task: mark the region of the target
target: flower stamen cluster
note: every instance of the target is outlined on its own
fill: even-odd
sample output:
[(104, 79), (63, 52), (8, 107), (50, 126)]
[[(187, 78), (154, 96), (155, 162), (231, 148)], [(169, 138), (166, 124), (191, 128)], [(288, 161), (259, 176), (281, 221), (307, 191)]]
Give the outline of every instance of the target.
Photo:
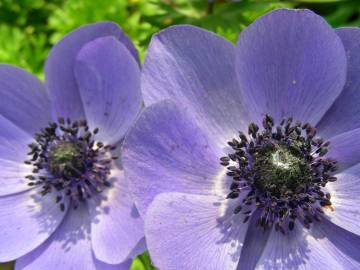
[[(262, 121), (263, 130), (259, 132), (259, 126), (252, 122), (248, 128), (248, 136), (241, 132), (239, 134), (239, 139), (233, 139), (227, 143), (235, 152), (220, 158), (221, 164), (227, 167), (227, 175), (233, 179), (227, 199), (237, 199), (241, 197), (239, 204), (234, 211), (235, 215), (241, 212), (245, 215), (244, 223), (248, 221), (256, 209), (260, 209), (261, 213), (256, 223), (265, 230), (270, 228), (274, 225), (276, 230), (284, 233), (288, 230), (293, 230), (297, 218), (307, 229), (314, 220), (320, 221), (323, 213), (322, 207), (331, 206), (331, 195), (323, 189), (328, 182), (337, 181), (333, 174), (337, 169), (337, 162), (329, 158), (325, 158), (330, 142), (325, 142), (322, 138), (316, 137), (316, 129), (307, 123), (303, 125), (299, 122), (294, 123), (292, 118), (284, 119), (279, 126), (274, 127), (274, 119), (267, 114)], [(241, 192), (246, 192), (244, 196), (239, 196)]]
[(105, 145), (101, 142), (95, 141), (94, 137), (99, 131), (98, 127), (91, 132), (85, 120), (77, 121), (72, 121), (68, 119), (59, 118), (58, 123), (53, 122), (39, 132), (35, 134), (34, 142), (29, 145), (30, 151), (28, 154), (31, 158), (25, 161), (25, 163), (33, 166), (33, 174), (26, 176), (29, 181), (28, 186), (35, 186), (42, 185), (40, 194), (44, 196), (52, 191), (57, 192), (56, 201), (59, 205), (61, 210), (65, 211), (65, 205), (63, 201), (64, 196), (68, 196), (71, 199), (73, 208), (77, 208), (80, 203), (102, 191), (104, 187), (109, 187), (110, 183), (108, 179), (111, 169), (112, 161), (118, 157), (112, 155), (111, 151), (115, 150), (117, 146), (109, 145)]

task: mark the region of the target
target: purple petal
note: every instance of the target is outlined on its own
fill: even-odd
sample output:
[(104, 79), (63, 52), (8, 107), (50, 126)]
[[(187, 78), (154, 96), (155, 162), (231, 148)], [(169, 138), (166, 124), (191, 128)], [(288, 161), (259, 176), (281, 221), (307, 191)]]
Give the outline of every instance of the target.
[(335, 159), (338, 162), (339, 168), (338, 172), (346, 169), (360, 162), (360, 139), (359, 141), (360, 133), (360, 128), (353, 130), (349, 131), (329, 139), (331, 143), (329, 147), (329, 151), (327, 156)]
[(239, 220), (233, 219), (233, 215), (228, 216), (224, 214), (224, 203), (214, 196), (194, 195), (179, 193), (163, 193), (158, 195), (150, 206), (146, 215), (145, 224), (145, 233), (150, 254), (155, 266), (161, 269), (173, 270), (186, 269), (229, 270), (235, 270), (237, 266), (244, 237), (248, 226)]
[(308, 10), (279, 9), (262, 16), (240, 34), (237, 48), (236, 63), (238, 79), (245, 103), (252, 111), (253, 118), (260, 121), (265, 113), (269, 113), (278, 121), (285, 117), (290, 117), (315, 125), (329, 108), (340, 93), (345, 83), (346, 71), (346, 57), (344, 48), (340, 39), (324, 19)]
[(146, 108), (139, 118), (137, 122), (126, 137), (123, 148), (123, 161), (126, 178), (131, 187), (135, 202), (142, 216), (144, 214), (148, 205), (158, 193), (174, 191), (199, 194), (219, 194), (217, 183), (223, 183), (224, 167), (220, 165), (219, 157), (221, 156), (220, 152), (209, 139), (188, 116), (186, 110), (179, 107), (170, 101), (163, 101)]
[(29, 151), (28, 144), (33, 141), (32, 135), (45, 125), (51, 118), (51, 114), (50, 103), (43, 85), (36, 77), (22, 69), (10, 65), (0, 64), (0, 167), (1, 171), (0, 176), (0, 196), (7, 195), (27, 190), (29, 187), (25, 180), (25, 176), (31, 173), (31, 166), (25, 165), (24, 161), (28, 158), (27, 154)]
[(259, 259), (256, 269), (259, 270), (291, 270), (300, 269), (304, 270), (325, 269), (347, 269), (342, 267), (337, 257), (333, 255), (323, 240), (312, 236), (308, 230), (304, 228), (299, 222), (297, 222), (293, 231), (286, 234), (285, 235), (279, 232), (272, 230), (262, 255)]
[(187, 106), (200, 126), (209, 130), (211, 135), (215, 135), (219, 142), (226, 144), (226, 140), (232, 137), (239, 129), (243, 129), (248, 122), (247, 115), (244, 111), (235, 72), (234, 62), (235, 56), (235, 50), (232, 44), (216, 34), (191, 26), (182, 25), (167, 28), (152, 38), (144, 64), (142, 82), (142, 89), (146, 105), (165, 99), (171, 99), (182, 105)]
[(27, 190), (30, 188), (27, 183), (25, 176), (32, 174), (33, 167), (23, 162), (30, 157), (26, 154), (30, 151), (28, 145), (33, 140), (31, 136), (23, 130), (7, 119), (0, 115), (0, 172), (0, 196), (7, 195)]
[(87, 43), (97, 38), (107, 36), (112, 36), (122, 42), (134, 57), (134, 59), (138, 60), (137, 52), (130, 40), (118, 26), (117, 24), (110, 22), (100, 22), (81, 27), (70, 33), (57, 43), (51, 50), (45, 66), (46, 84), (50, 96), (53, 102), (54, 110), (54, 116), (70, 117), (74, 119), (84, 118), (83, 106), (81, 101), (76, 82), (73, 69), (76, 56), (82, 47)]
[(63, 270), (67, 269), (88, 270), (126, 270), (129, 268), (130, 262), (126, 262), (120, 265), (109, 265), (97, 260), (94, 256), (91, 247), (89, 215), (85, 206), (81, 205), (77, 210), (70, 209), (64, 221), (58, 229), (42, 246), (18, 260), (16, 264), (16, 270), (22, 269), (27, 270), (37, 270), (42, 269)]
[(241, 254), (238, 266), (237, 265), (237, 270), (253, 270), (255, 267), (265, 247), (269, 237), (271, 231), (266, 229), (266, 231), (259, 229), (258, 223), (259, 214), (261, 214), (261, 211), (257, 210), (252, 216), (249, 222), (250, 222), (246, 233), (246, 237), (245, 237)]
[(123, 44), (114, 37), (110, 36), (97, 39), (86, 44), (80, 51), (77, 57), (75, 65), (75, 74), (84, 108), (85, 114), (91, 127), (98, 127), (100, 130), (98, 138), (109, 143), (114, 143), (120, 140), (128, 129), (133, 123), (141, 107), (140, 74), (139, 65)]
[(331, 255), (332, 257), (336, 259), (341, 266), (341, 267), (337, 269), (355, 270), (360, 269), (360, 253), (358, 252), (360, 248), (360, 237), (333, 224), (327, 220), (323, 220), (319, 223), (317, 223), (311, 228), (311, 232), (315, 239), (321, 242), (322, 244)]
[(33, 250), (43, 243), (54, 232), (61, 222), (65, 215), (65, 212), (61, 211), (59, 205), (55, 203), (55, 197), (53, 193), (43, 196), (39, 195), (40, 189), (32, 189), (32, 190), (4, 197), (0, 197), (0, 229), (1, 233), (0, 250), (0, 262), (4, 262), (14, 260)]
[[(120, 264), (114, 265), (104, 263), (94, 258), (95, 265), (95, 269), (98, 270), (129, 270), (132, 263), (132, 260), (129, 260)], [(87, 270), (90, 268), (86, 268), (83, 270)]]
[(360, 28), (341, 28), (336, 30), (336, 32), (342, 40), (346, 51), (348, 61), (347, 76), (347, 80), (343, 91), (318, 125), (318, 128), (322, 136), (328, 137), (336, 135), (353, 129), (360, 128), (360, 90), (359, 92), (360, 84)]
[(147, 251), (147, 249), (146, 240), (144, 236), (137, 244), (135, 248), (131, 251), (131, 255), (130, 253), (129, 257), (134, 258), (140, 254), (141, 254)]
[[(92, 245), (95, 256), (102, 261), (111, 264), (117, 264), (134, 257), (139, 254), (132, 253), (141, 239), (144, 237), (143, 226), (143, 222), (133, 203), (128, 186), (124, 178), (123, 171), (116, 170), (110, 179), (112, 187), (97, 197), (93, 198), (90, 202), (91, 234)], [(98, 197), (101, 201), (96, 200)]]
[(360, 164), (358, 164), (336, 175), (338, 181), (328, 183), (327, 187), (331, 195), (332, 207), (328, 208), (326, 212), (330, 220), (334, 223), (341, 227), (358, 235), (360, 235), (360, 168)]
[(32, 135), (47, 124), (51, 117), (50, 103), (43, 85), (35, 76), (20, 68), (13, 66), (4, 64), (0, 64), (0, 117), (5, 118), (28, 134)]

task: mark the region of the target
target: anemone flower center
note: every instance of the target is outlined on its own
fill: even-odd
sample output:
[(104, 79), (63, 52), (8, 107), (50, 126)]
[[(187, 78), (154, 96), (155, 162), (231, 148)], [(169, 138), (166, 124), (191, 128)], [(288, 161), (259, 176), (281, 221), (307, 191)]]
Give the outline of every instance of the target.
[(56, 192), (56, 201), (59, 205), (61, 210), (65, 210), (64, 196), (68, 196), (71, 201), (73, 207), (77, 208), (80, 203), (102, 191), (104, 187), (109, 187), (110, 183), (108, 180), (111, 170), (113, 160), (118, 158), (110, 153), (117, 147), (110, 145), (106, 145), (99, 141), (95, 141), (94, 136), (100, 131), (97, 128), (92, 131), (90, 131), (86, 121), (73, 121), (60, 118), (58, 123), (50, 123), (49, 126), (42, 129), (34, 136), (34, 142), (29, 145), (30, 151), (28, 154), (31, 158), (25, 161), (25, 163), (33, 166), (33, 174), (27, 176), (29, 186), (41, 186), (41, 195), (45, 195), (51, 192)]
[(256, 172), (254, 176), (254, 184), (259, 190), (266, 191), (270, 191), (272, 195), (277, 197), (281, 196), (281, 189), (285, 188), (295, 193), (297, 188), (306, 186), (311, 180), (310, 170), (309, 165), (301, 154), (295, 148), (287, 145), (267, 144), (254, 155), (254, 162), (253, 167)]
[(59, 177), (68, 178), (75, 177), (81, 175), (84, 171), (86, 167), (85, 162), (86, 158), (82, 143), (78, 142), (68, 141), (63, 141), (53, 146), (49, 149), (48, 160), (49, 168), (52, 174)]
[(314, 220), (320, 221), (323, 213), (322, 207), (331, 205), (330, 194), (322, 190), (328, 182), (337, 181), (333, 175), (337, 168), (337, 161), (325, 157), (328, 151), (329, 142), (325, 142), (322, 138), (316, 137), (316, 129), (307, 123), (303, 125), (299, 122), (293, 123), (292, 118), (284, 119), (279, 126), (274, 127), (274, 119), (267, 114), (263, 121), (263, 131), (254, 123), (249, 124), (248, 137), (243, 132), (239, 132), (239, 138), (235, 138), (228, 142), (233, 151), (226, 156), (220, 158), (222, 165), (227, 167), (227, 175), (232, 177), (233, 182), (230, 187), (230, 191), (227, 197), (229, 199), (238, 200), (238, 205), (234, 210), (234, 214), (244, 213), (244, 222), (248, 221), (257, 208), (261, 213), (256, 223), (264, 229), (268, 229), (275, 225), (275, 229), (283, 233), (293, 230), (297, 218), (308, 228)]

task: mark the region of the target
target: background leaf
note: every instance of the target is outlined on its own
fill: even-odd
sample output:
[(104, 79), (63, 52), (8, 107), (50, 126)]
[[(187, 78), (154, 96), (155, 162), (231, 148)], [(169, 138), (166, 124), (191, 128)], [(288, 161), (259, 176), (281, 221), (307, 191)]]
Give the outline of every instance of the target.
[(130, 270), (155, 270), (155, 266), (154, 268), (151, 262), (150, 256), (149, 256), (148, 252), (145, 252), (145, 253), (137, 257), (133, 262), (132, 266), (131, 266)]
[(13, 262), (9, 262), (9, 263), (0, 264), (0, 270), (12, 270), (14, 266), (14, 263)]

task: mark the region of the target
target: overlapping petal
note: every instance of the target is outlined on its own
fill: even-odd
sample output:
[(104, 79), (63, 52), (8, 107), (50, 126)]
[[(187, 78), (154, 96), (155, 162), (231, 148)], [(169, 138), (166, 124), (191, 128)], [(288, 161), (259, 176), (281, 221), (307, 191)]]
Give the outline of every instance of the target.
[(342, 267), (338, 269), (344, 269), (355, 270), (360, 268), (360, 255), (357, 251), (360, 245), (360, 239), (359, 235), (354, 234), (334, 224), (327, 220), (322, 220), (322, 223), (315, 223), (312, 227), (310, 232), (315, 239), (321, 242), (321, 243), (331, 255)]
[(96, 257), (101, 261), (112, 264), (117, 264), (132, 258), (144, 250), (135, 250), (144, 236), (143, 227), (143, 222), (132, 200), (129, 188), (122, 171), (118, 170), (114, 170), (109, 180), (113, 186), (89, 201), (89, 207), (91, 223), (91, 236), (92, 248)]
[(69, 211), (64, 221), (61, 225), (45, 244), (41, 246), (32, 252), (21, 258), (16, 263), (16, 270), (31, 270), (48, 269), (61, 270), (65, 269), (92, 270), (128, 270), (130, 263), (130, 261), (124, 263), (120, 265), (109, 265), (97, 260), (92, 252), (90, 234), (90, 224), (89, 215), (85, 205), (81, 205), (77, 210)]
[(0, 262), (4, 262), (14, 260), (28, 253), (47, 240), (60, 224), (64, 217), (66, 212), (60, 210), (59, 205), (55, 203), (55, 194), (48, 194), (46, 197), (39, 194), (42, 189), (36, 188), (31, 190), (7, 196), (0, 197), (0, 229), (2, 238), (0, 242)]
[(279, 232), (272, 230), (264, 250), (259, 260), (255, 269), (258, 270), (295, 270), (300, 269), (304, 270), (323, 269), (344, 269), (341, 264), (328, 247), (326, 241), (320, 238), (316, 238), (299, 223), (296, 223), (294, 230), (285, 235)]
[(265, 231), (260, 229), (257, 222), (258, 222), (259, 214), (261, 214), (261, 211), (256, 210), (249, 221), (248, 229), (244, 240), (240, 258), (236, 270), (253, 270), (258, 262), (259, 259), (265, 248), (267, 242), (269, 238), (271, 231), (266, 229)]
[(25, 176), (32, 174), (32, 167), (23, 162), (29, 158), (27, 154), (29, 150), (28, 144), (32, 142), (32, 137), (26, 132), (7, 119), (0, 115), (0, 168), (1, 172), (0, 183), (0, 196), (7, 195), (19, 192), (24, 191), (30, 188), (26, 179)]
[(53, 104), (53, 117), (69, 117), (73, 119), (84, 119), (84, 115), (83, 106), (74, 73), (74, 66), (77, 55), (82, 47), (87, 43), (100, 37), (111, 36), (123, 43), (123, 44), (129, 51), (136, 61), (138, 61), (137, 51), (129, 39), (119, 27), (117, 24), (110, 22), (100, 22), (81, 27), (70, 33), (57, 43), (51, 50), (45, 66), (46, 86)]
[(181, 193), (163, 193), (158, 195), (150, 206), (146, 215), (145, 231), (147, 239), (147, 242), (154, 265), (160, 269), (175, 270), (184, 269), (235, 270), (237, 266), (243, 242), (247, 228), (240, 220), (234, 219), (232, 212), (227, 213), (224, 201), (220, 201), (218, 197), (199, 195), (192, 195)]
[(0, 196), (23, 191), (29, 188), (25, 180), (25, 176), (30, 174), (31, 170), (30, 166), (25, 165), (24, 162), (28, 158), (27, 154), (29, 151), (28, 144), (32, 142), (34, 134), (49, 121), (51, 120), (51, 114), (50, 103), (43, 85), (36, 77), (22, 69), (9, 65), (1, 64), (0, 67), (0, 167), (2, 173), (0, 179)]
[(207, 128), (212, 136), (216, 137), (216, 143), (224, 145), (231, 136), (246, 125), (248, 121), (247, 115), (242, 104), (234, 66), (235, 53), (233, 45), (221, 37), (215, 34), (193, 26), (184, 25), (170, 27), (153, 36), (143, 67), (142, 80), (142, 88), (146, 106), (164, 99), (170, 99), (187, 107), (199, 125)]
[(133, 197), (140, 212), (143, 216), (149, 204), (158, 193), (174, 191), (198, 194), (218, 194), (222, 192), (224, 170), (219, 161), (220, 151), (203, 131), (192, 121), (186, 110), (169, 101), (163, 101), (146, 108), (143, 112), (134, 126), (126, 137), (123, 148), (123, 162), (127, 179), (132, 188)]
[(338, 163), (339, 167), (338, 173), (360, 162), (360, 143), (359, 139), (360, 133), (360, 128), (353, 130), (340, 134), (329, 139), (330, 143), (329, 151), (326, 157), (334, 158)]
[(314, 125), (319, 121), (341, 92), (345, 82), (346, 74), (346, 57), (343, 45), (339, 37), (323, 18), (308, 10), (300, 10), (278, 9), (263, 16), (258, 19), (240, 34), (236, 54), (236, 66), (239, 84), (244, 103), (251, 111), (252, 119), (260, 122), (264, 114), (268, 113), (274, 117), (276, 121), (281, 121), (285, 117), (292, 117), (297, 120), (308, 122)]
[[(32, 136), (41, 128), (45, 126), (51, 118), (51, 114), (50, 103), (43, 85), (35, 76), (20, 68), (10, 65), (0, 64), (0, 117), (5, 118), (22, 130)], [(1, 126), (1, 130), (5, 129)]]
[(360, 84), (360, 28), (341, 28), (336, 30), (344, 45), (348, 61), (347, 68), (347, 80), (344, 88), (340, 95), (318, 125), (318, 128), (322, 136), (331, 137), (360, 127), (360, 90), (359, 92)]
[(337, 181), (328, 184), (327, 187), (332, 197), (331, 199), (332, 205), (331, 207), (327, 208), (327, 215), (330, 220), (334, 223), (343, 228), (360, 236), (360, 190), (360, 163), (336, 175)]
[(125, 46), (114, 37), (110, 36), (97, 39), (85, 45), (80, 51), (76, 59), (75, 66), (75, 75), (85, 114), (91, 127), (101, 129), (97, 139), (110, 143), (114, 143), (119, 141), (135, 120), (141, 107), (140, 76), (140, 70), (137, 62)]

